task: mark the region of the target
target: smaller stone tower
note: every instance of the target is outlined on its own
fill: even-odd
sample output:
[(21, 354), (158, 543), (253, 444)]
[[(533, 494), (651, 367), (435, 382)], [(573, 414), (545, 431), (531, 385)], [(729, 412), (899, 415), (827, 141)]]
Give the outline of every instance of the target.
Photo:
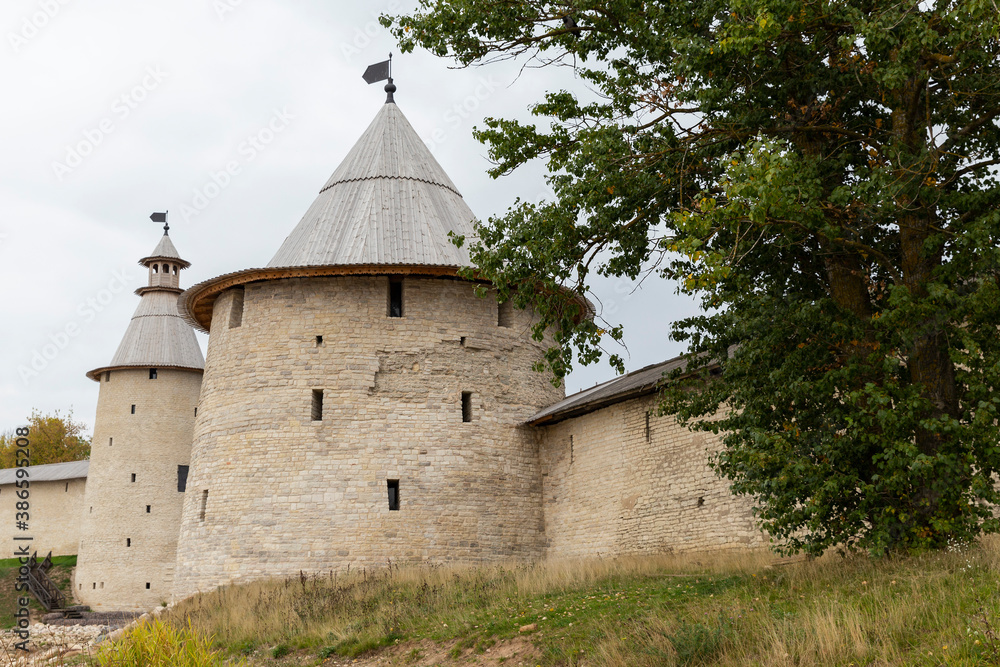
[(83, 521), (76, 574), (76, 598), (97, 610), (130, 610), (151, 608), (170, 598), (178, 533), (204, 365), (204, 359), (192, 328), (180, 317), (177, 308), (180, 272), (191, 265), (180, 257), (166, 231), (151, 255), (139, 261), (149, 272), (148, 285), (135, 291), (142, 298), (111, 363), (88, 372), (88, 376), (101, 384), (82, 517)]

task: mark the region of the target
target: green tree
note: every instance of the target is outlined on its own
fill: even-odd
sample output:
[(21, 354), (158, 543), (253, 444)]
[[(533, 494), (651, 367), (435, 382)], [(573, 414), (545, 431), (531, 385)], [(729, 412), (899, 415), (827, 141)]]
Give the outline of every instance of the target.
[[(481, 275), (496, 284), (501, 298), (535, 308), (558, 335), (546, 362), (559, 378), (575, 358), (587, 364), (600, 356), (601, 339), (621, 337), (620, 327), (603, 330), (585, 318), (571, 292), (585, 293), (590, 273), (632, 277), (653, 271), (701, 300), (703, 315), (675, 323), (671, 336), (688, 344), (690, 374), (666, 389), (663, 407), (698, 429), (722, 433), (724, 446), (712, 463), (736, 493), (751, 496), (760, 522), (785, 551), (819, 553), (836, 544), (876, 552), (933, 548), (1000, 528), (990, 506), (1000, 500), (993, 480), (1000, 464), (998, 416), (1000, 377), (1000, 190), (994, 165), (1000, 164), (1000, 13), (994, 0), (614, 0), (541, 0), (423, 0), (413, 15), (383, 18), (407, 52), (418, 45), (467, 67), (512, 57), (545, 65), (569, 65), (596, 94), (591, 102), (565, 90), (551, 92), (531, 110), (542, 125), (489, 118), (476, 135), (488, 145), (496, 178), (535, 158), (546, 160), (555, 200), (537, 205), (522, 203), (481, 225), (471, 252)], [(722, 374), (699, 371), (713, 360)]]
[[(89, 459), (91, 446), (91, 439), (84, 437), (86, 425), (72, 420), (72, 410), (63, 418), (58, 411), (44, 415), (37, 410), (33, 410), (28, 420), (30, 461), (31, 466)], [(17, 437), (11, 432), (0, 435), (0, 468), (12, 468), (17, 466), (16, 443)]]

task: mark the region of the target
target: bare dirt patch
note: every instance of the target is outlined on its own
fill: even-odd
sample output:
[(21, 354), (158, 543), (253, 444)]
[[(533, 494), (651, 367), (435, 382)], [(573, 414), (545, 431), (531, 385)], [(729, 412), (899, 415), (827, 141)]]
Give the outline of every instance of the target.
[(532, 667), (538, 663), (539, 652), (528, 638), (519, 637), (500, 641), (480, 652), (473, 649), (455, 650), (456, 642), (438, 643), (428, 640), (406, 642), (371, 655), (354, 659), (339, 657), (330, 658), (321, 664), (325, 667), (387, 667), (394, 666), (417, 667), (461, 667), (472, 665), (479, 667)]

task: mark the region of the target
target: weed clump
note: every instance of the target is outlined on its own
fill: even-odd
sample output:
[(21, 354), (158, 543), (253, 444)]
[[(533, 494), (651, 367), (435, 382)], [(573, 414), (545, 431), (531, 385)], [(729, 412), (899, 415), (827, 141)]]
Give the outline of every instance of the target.
[(243, 660), (235, 663), (226, 660), (218, 653), (212, 650), (211, 638), (199, 635), (190, 625), (180, 629), (156, 620), (141, 623), (124, 634), (121, 639), (100, 649), (96, 658), (98, 667), (217, 667), (246, 664)]

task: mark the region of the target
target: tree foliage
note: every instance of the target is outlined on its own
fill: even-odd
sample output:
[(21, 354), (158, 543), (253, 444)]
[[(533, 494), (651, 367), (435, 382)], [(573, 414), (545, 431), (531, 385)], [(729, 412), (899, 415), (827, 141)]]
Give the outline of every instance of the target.
[[(45, 415), (34, 409), (28, 421), (30, 461), (30, 465), (38, 465), (76, 461), (90, 458), (91, 439), (84, 437), (86, 425), (72, 420), (72, 411), (64, 417), (57, 411)], [(17, 466), (17, 437), (12, 433), (0, 434), (0, 468), (12, 468)]]
[(787, 551), (821, 552), (835, 544), (877, 553), (938, 547), (1000, 528), (990, 509), (997, 500), (1000, 388), (1000, 190), (994, 165), (1000, 164), (1000, 12), (994, 0), (623, 0), (612, 1), (423, 0), (411, 16), (385, 17), (405, 51), (420, 46), (467, 67), (512, 57), (547, 66), (569, 65), (595, 94), (591, 100), (564, 90), (551, 92), (531, 109), (539, 125), (492, 118), (476, 134), (488, 145), (497, 177), (534, 158), (546, 160), (555, 200), (536, 205), (523, 203), (481, 225), (471, 252), (481, 274), (496, 283), (501, 297), (542, 315), (537, 331), (554, 326), (559, 346), (546, 357), (557, 378), (569, 371), (574, 349), (584, 363), (599, 357), (602, 337), (620, 338), (621, 329), (599, 330), (563, 288), (585, 293), (590, 273), (635, 277), (650, 271), (677, 282), (679, 291), (699, 297), (704, 314), (675, 323), (671, 336), (689, 344), (690, 369), (717, 361), (721, 375), (695, 371), (667, 388), (663, 407), (694, 427), (722, 434), (723, 447), (712, 463), (738, 493), (752, 497), (761, 526)]

